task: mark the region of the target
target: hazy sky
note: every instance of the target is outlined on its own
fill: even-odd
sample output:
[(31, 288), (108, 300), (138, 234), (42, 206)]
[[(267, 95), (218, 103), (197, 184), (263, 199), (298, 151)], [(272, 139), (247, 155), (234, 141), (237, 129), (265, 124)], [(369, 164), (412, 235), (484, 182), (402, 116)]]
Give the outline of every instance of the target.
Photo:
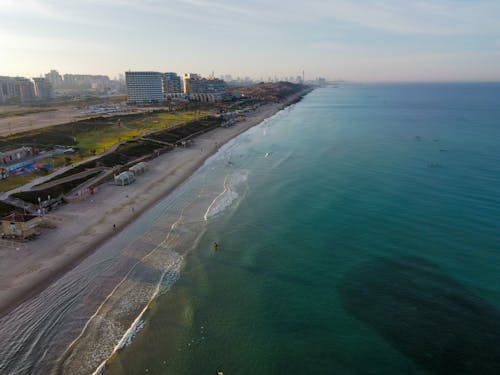
[(500, 0), (215, 0), (0, 0), (0, 75), (37, 76), (51, 69), (64, 73), (108, 74), (114, 76), (127, 70), (145, 70), (190, 72), (240, 75), (266, 79), (270, 76), (297, 76), (304, 68), (306, 79), (319, 76), (359, 81), (397, 81), (500, 80)]

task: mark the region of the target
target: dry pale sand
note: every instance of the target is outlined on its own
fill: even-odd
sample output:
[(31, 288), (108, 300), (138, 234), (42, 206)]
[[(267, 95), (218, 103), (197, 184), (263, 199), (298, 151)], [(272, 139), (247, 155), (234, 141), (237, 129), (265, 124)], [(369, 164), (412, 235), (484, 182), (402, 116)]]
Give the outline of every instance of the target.
[[(82, 114), (83, 109), (81, 108), (68, 106), (59, 106), (53, 111), (42, 112), (18, 116), (13, 116), (2, 118), (0, 118), (0, 136), (7, 136), (13, 134), (52, 126), (95, 117), (104, 116), (107, 114)], [(132, 111), (111, 113), (111, 115), (124, 115), (133, 113), (136, 111), (130, 110)]]
[[(40, 292), (51, 282), (69, 270), (98, 247), (162, 198), (172, 191), (196, 171), (208, 157), (217, 151), (217, 147), (225, 143), (278, 111), (285, 103), (264, 105), (247, 115), (244, 120), (228, 128), (218, 128), (196, 138), (193, 146), (188, 148), (178, 148), (149, 162), (150, 170), (139, 177), (134, 184), (124, 187), (120, 187), (107, 184), (102, 185), (98, 193), (83, 201), (63, 206), (49, 216), (58, 226), (54, 229), (44, 229), (41, 236), (24, 247), (14, 248), (0, 247), (0, 316), (30, 297)], [(297, 100), (298, 94), (287, 102)]]
[(36, 113), (20, 116), (13, 116), (4, 118), (0, 118), (0, 136), (5, 136), (21, 132), (67, 123), (84, 117), (81, 113), (82, 109), (76, 108), (74, 107), (62, 106), (53, 111)]

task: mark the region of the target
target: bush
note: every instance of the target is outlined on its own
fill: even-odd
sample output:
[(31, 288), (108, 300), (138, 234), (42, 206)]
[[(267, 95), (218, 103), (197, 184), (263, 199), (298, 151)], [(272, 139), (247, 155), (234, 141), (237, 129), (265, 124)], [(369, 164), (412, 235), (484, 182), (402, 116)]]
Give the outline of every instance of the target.
[(1, 201), (0, 202), (0, 217), (3, 217), (8, 215), (14, 212), (22, 213), (23, 211), (22, 209), (5, 202)]
[(68, 193), (75, 188), (86, 181), (87, 181), (96, 176), (101, 172), (97, 172), (90, 175), (80, 179), (68, 182), (42, 190), (32, 191), (26, 191), (13, 194), (13, 196), (27, 202), (38, 204), (38, 200), (39, 196), (43, 201), (47, 199), (49, 195), (53, 199), (60, 199), (64, 195)]
[(150, 135), (148, 138), (170, 143), (174, 144), (182, 139), (202, 131), (207, 131), (221, 125), (223, 121), (223, 119), (219, 117), (205, 117), (207, 118), (191, 121), (181, 125), (174, 128), (170, 128)]
[[(96, 168), (97, 164), (96, 160), (91, 160), (91, 161), (81, 164), (75, 167), (70, 169), (65, 172), (54, 177), (42, 183), (44, 184), (50, 182), (70, 176), (84, 171), (88, 169)], [(34, 185), (37, 186), (39, 185)]]

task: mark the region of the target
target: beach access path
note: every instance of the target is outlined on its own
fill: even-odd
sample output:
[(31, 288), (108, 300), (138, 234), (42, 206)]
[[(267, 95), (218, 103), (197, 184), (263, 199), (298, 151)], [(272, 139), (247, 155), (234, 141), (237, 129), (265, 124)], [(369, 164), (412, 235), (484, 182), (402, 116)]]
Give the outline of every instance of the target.
[(0, 317), (27, 299), (37, 294), (112, 237), (158, 201), (171, 192), (195, 172), (221, 145), (271, 116), (288, 104), (295, 102), (308, 91), (304, 91), (288, 98), (286, 102), (265, 104), (246, 114), (244, 119), (227, 128), (221, 127), (196, 137), (193, 145), (187, 148), (179, 147), (154, 159), (149, 162), (149, 170), (138, 178), (135, 183), (124, 187), (107, 184), (101, 185), (97, 194), (93, 195), (82, 201), (64, 205), (49, 216), (51, 221), (57, 225), (55, 229), (43, 229), (40, 237), (21, 246), (0, 247)]

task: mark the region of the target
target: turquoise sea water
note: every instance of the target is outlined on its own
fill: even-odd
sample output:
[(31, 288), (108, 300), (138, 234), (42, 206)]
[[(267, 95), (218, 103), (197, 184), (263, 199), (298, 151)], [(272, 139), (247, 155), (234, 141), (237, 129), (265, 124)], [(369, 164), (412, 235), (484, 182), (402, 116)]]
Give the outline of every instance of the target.
[[(106, 373), (212, 374), (218, 369), (229, 374), (500, 374), (500, 84), (432, 84), (426, 85), (350, 85), (317, 89), (296, 105), (287, 109), (231, 142), (189, 183), (240, 176), (232, 188), (236, 198), (208, 220), (204, 233), (187, 257), (185, 267), (176, 285), (152, 304), (135, 339), (110, 360)], [(221, 245), (216, 253), (211, 246), (214, 240)]]
[[(0, 319), (0, 374), (90, 374), (115, 350), (103, 373), (109, 374), (214, 374), (218, 369), (226, 374), (500, 374), (500, 84), (416, 84), (412, 85), (346, 85), (317, 89), (295, 104), (227, 143), (188, 181), (53, 284)], [(214, 252), (213, 241), (219, 242), (219, 250)], [(123, 188), (112, 193), (126, 194)]]

